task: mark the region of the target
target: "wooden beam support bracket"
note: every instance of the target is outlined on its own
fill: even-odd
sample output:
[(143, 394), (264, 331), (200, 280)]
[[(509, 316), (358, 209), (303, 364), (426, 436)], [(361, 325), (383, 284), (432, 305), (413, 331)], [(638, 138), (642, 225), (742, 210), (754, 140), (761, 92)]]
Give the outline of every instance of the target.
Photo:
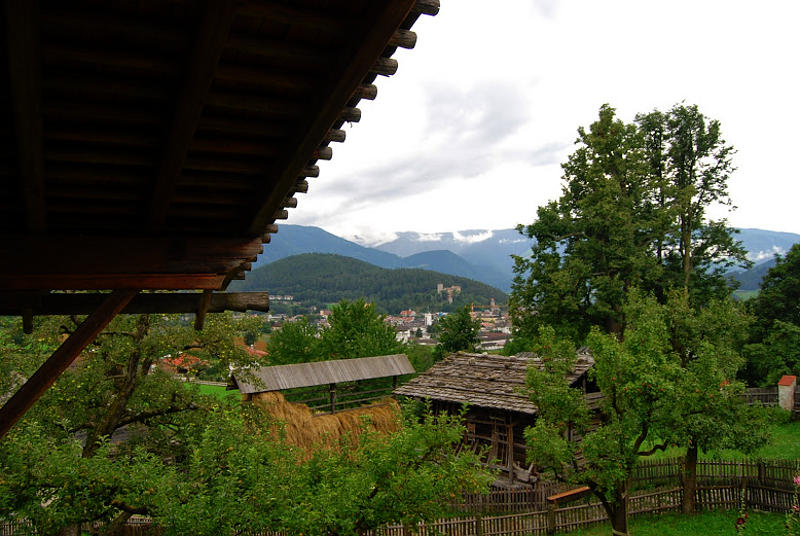
[(137, 294), (138, 290), (119, 290), (110, 293), (99, 307), (83, 321), (80, 325), (5, 404), (0, 410), (0, 438), (6, 435), (9, 430), (58, 378), (78, 356), (83, 350), (113, 319)]
[(204, 321), (210, 305), (212, 296), (212, 291), (208, 290), (204, 290), (202, 294), (196, 313), (194, 325), (194, 329), (197, 331), (201, 331), (204, 326)]

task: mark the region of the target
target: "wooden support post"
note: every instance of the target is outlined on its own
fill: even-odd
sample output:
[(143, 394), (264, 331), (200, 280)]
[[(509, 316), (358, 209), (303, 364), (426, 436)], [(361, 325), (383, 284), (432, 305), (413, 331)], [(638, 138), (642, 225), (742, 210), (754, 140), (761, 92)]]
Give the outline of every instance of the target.
[(507, 426), (507, 444), (508, 462), (509, 480), (512, 486), (515, 480), (514, 467), (514, 441), (513, 422), (509, 421), (509, 423)]
[(111, 293), (105, 301), (90, 315), (79, 326), (48, 359), (6, 403), (0, 410), (0, 438), (4, 437), (9, 430), (70, 365), (84, 349), (130, 301), (139, 292), (135, 290), (118, 290)]
[(556, 511), (557, 503), (551, 501), (547, 508), (547, 534), (555, 534), (556, 530)]
[(204, 290), (195, 316), (194, 329), (197, 331), (201, 331), (204, 326), (204, 321), (211, 302), (212, 295), (212, 291), (208, 290)]
[(393, 385), (392, 389), (394, 390), (397, 388), (398, 380), (398, 376), (394, 375), (396, 376), (391, 377), (393, 378)]
[(330, 385), (329, 383), (330, 395), (330, 409), (332, 414), (335, 413), (336, 396), (336, 392), (335, 383), (331, 383)]
[(27, 307), (22, 310), (23, 333), (27, 334), (31, 334), (33, 331), (33, 312), (32, 308)]

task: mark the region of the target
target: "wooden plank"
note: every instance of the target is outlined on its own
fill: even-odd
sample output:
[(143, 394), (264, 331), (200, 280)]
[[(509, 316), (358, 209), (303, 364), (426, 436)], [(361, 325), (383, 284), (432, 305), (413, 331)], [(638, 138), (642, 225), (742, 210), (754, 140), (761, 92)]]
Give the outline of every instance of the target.
[(156, 181), (149, 208), (148, 224), (151, 229), (156, 230), (161, 228), (165, 221), (168, 208), (175, 193), (180, 173), (186, 159), (190, 144), (196, 130), (216, 71), (220, 56), (228, 38), (235, 11), (235, 2), (231, 0), (209, 0), (196, 34), (194, 47), (190, 58), (182, 89), (177, 97), (175, 109), (161, 162), (156, 175)]
[(272, 217), (296, 180), (299, 170), (303, 168), (350, 98), (355, 89), (384, 50), (386, 44), (403, 22), (414, 5), (414, 0), (401, 0), (389, 2), (370, 2), (371, 17), (360, 26), (366, 28), (366, 35), (360, 35), (356, 31), (348, 53), (343, 53), (340, 58), (340, 76), (326, 84), (321, 84), (321, 106), (305, 120), (305, 124), (286, 146), (287, 157), (271, 169), (267, 176), (273, 178), (256, 199), (254, 216), (248, 228), (251, 234), (261, 234), (266, 225), (274, 221)]
[(26, 223), (28, 230), (34, 233), (43, 233), (46, 228), (46, 208), (44, 195), (42, 118), (41, 95), (41, 58), (39, 38), (39, 3), (35, 0), (28, 1), (5, 1), (5, 9), (8, 55), (8, 71), (15, 126), (20, 179), (26, 214)]
[[(101, 293), (51, 293), (23, 292), (0, 292), (0, 315), (18, 316), (27, 310), (31, 316), (52, 315), (82, 315), (91, 314), (109, 295)], [(201, 302), (206, 293), (168, 292), (140, 293), (128, 303), (121, 313), (126, 314), (153, 314), (157, 313), (172, 314), (195, 313), (201, 306)], [(217, 313), (225, 311), (256, 311), (267, 312), (269, 308), (269, 294), (265, 292), (235, 292), (231, 293), (207, 293), (210, 297), (207, 309), (207, 313)]]
[(184, 290), (204, 289), (219, 290), (226, 276), (219, 274), (147, 274), (140, 273), (130, 274), (118, 274), (92, 273), (76, 274), (28, 274), (22, 273), (0, 278), (0, 291), (9, 290), (48, 290), (52, 289), (79, 290), (136, 289), (149, 290)]
[(0, 409), (0, 439), (4, 436), (11, 428), (71, 364), (88, 344), (94, 339), (137, 293), (137, 290), (119, 290), (110, 294), (106, 299), (62, 344), (52, 355)]

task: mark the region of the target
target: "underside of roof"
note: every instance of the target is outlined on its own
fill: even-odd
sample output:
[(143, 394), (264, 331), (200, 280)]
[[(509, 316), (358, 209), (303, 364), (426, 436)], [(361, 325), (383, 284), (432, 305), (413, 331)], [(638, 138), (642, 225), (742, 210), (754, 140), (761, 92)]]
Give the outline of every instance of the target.
[(415, 370), (403, 353), (395, 355), (359, 358), (263, 367), (242, 371), (233, 375), (234, 385), (243, 394), (247, 394), (340, 383), (413, 374)]
[(376, 98), (375, 76), (393, 74), (398, 64), (391, 56), (398, 46), (413, 48), (416, 36), (409, 30), (420, 14), (438, 12), (438, 0), (322, 0), (280, 1), (172, 0), (161, 2), (109, 0), (41, 0), (37, 2), (6, 2), (0, 27), (6, 33), (0, 63), (0, 292), (22, 291), (142, 289), (224, 289), (231, 279), (242, 278), (287, 211), (298, 204), (294, 194), (307, 192), (308, 178), (318, 176), (317, 161), (331, 159), (331, 143), (344, 141), (343, 123), (359, 121), (358, 101)]
[[(512, 411), (529, 414), (534, 414), (538, 411), (525, 392), (525, 380), (528, 367), (541, 365), (541, 360), (533, 354), (523, 353), (512, 356), (505, 356), (482, 354), (471, 354), (458, 352), (449, 356), (393, 392), (398, 395), (457, 403), (480, 407)], [(565, 379), (569, 385), (575, 385), (583, 377), (594, 362), (592, 356), (586, 350), (578, 354), (574, 369)]]

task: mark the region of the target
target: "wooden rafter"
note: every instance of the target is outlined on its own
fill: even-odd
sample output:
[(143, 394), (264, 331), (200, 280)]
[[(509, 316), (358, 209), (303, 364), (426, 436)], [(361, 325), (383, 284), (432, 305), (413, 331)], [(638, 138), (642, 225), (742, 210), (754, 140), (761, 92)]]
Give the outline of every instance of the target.
[[(265, 312), (269, 310), (269, 296), (267, 292), (196, 293), (178, 292), (160, 292), (158, 293), (140, 293), (120, 312), (124, 314), (152, 314), (156, 313), (175, 314), (196, 313), (202, 306), (203, 299), (208, 296), (207, 313), (216, 313), (226, 311), (258, 311)], [(27, 292), (0, 292), (0, 315), (16, 316), (26, 314), (33, 316), (56, 315), (83, 315), (90, 314), (107, 298), (109, 294), (97, 293), (49, 293)]]
[(148, 219), (148, 223), (151, 229), (158, 229), (164, 224), (168, 208), (175, 193), (178, 180), (185, 161), (215, 74), (221, 53), (227, 41), (235, 11), (235, 0), (210, 0), (197, 30), (194, 48), (188, 63), (183, 86), (177, 98), (175, 110), (161, 162), (158, 169)]
[(38, 1), (5, 1), (6, 30), (8, 42), (8, 67), (17, 142), (19, 174), (26, 213), (26, 223), (30, 233), (43, 233), (46, 228), (46, 210), (44, 193), (41, 88), (41, 61), (39, 35), (39, 10)]
[(257, 210), (249, 225), (249, 232), (253, 234), (261, 234), (266, 225), (272, 222), (275, 214), (280, 208), (285, 196), (297, 179), (298, 170), (302, 169), (312, 156), (318, 145), (336, 120), (351, 97), (353, 88), (357, 86), (381, 55), (387, 43), (405, 19), (415, 4), (414, 0), (370, 2), (373, 13), (365, 35), (351, 46), (352, 55), (342, 55), (339, 60), (346, 63), (339, 76), (323, 85), (320, 97), (324, 103), (312, 118), (308, 118), (305, 127), (299, 130), (300, 134), (293, 139), (286, 146), (286, 157), (275, 166), (268, 175), (275, 178), (261, 193), (257, 199)]
[(9, 430), (70, 365), (84, 349), (132, 299), (137, 294), (137, 290), (121, 290), (110, 293), (103, 303), (90, 315), (80, 325), (8, 401), (0, 410), (0, 439), (4, 436)]

